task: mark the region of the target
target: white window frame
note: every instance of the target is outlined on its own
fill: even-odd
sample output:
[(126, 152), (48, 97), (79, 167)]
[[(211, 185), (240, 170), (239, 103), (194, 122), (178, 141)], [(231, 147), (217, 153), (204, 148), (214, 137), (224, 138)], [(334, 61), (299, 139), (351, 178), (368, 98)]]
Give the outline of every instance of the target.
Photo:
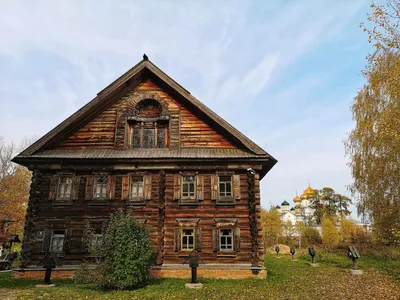
[[(108, 179), (108, 175), (96, 175), (94, 176), (93, 185), (93, 200), (106, 200), (107, 198), (107, 191)], [(105, 183), (98, 183), (97, 180), (101, 177), (105, 178)], [(101, 185), (101, 193), (98, 195), (96, 191), (97, 189), (97, 185)]]
[[(182, 186), (181, 195), (182, 199), (195, 199), (196, 195), (196, 176), (192, 175), (183, 175), (182, 178)], [(184, 190), (184, 186), (187, 185), (187, 191), (185, 194)], [(192, 181), (189, 181), (185, 182), (185, 178), (186, 180), (188, 178), (192, 178)], [(190, 191), (190, 186), (193, 185), (193, 192)]]
[[(71, 199), (73, 187), (73, 176), (60, 176), (58, 181), (57, 190), (57, 194), (56, 201), (66, 201)], [(65, 192), (66, 186), (69, 186), (69, 193), (67, 197), (65, 194)], [(62, 183), (63, 180), (70, 180), (70, 183), (67, 185), (66, 183)], [(63, 195), (61, 194), (61, 190), (63, 187)]]
[[(130, 179), (129, 196), (129, 200), (133, 201), (138, 200), (143, 200), (144, 198), (144, 177), (142, 176), (131, 176)], [(136, 195), (133, 195), (133, 190), (135, 189), (136, 191)], [(141, 189), (141, 194), (140, 191), (140, 187)]]
[[(229, 252), (235, 251), (234, 250), (234, 233), (232, 228), (222, 228), (220, 229), (219, 230), (219, 247), (220, 251)], [(230, 235), (223, 235), (222, 232), (228, 230), (230, 231)], [(232, 239), (231, 240), (231, 243), (228, 243), (228, 238)], [(223, 245), (225, 245), (225, 248), (223, 248)], [(226, 248), (229, 246), (231, 248)], [(223, 241), (224, 238), (224, 243)]]
[[(50, 248), (49, 246), (50, 251), (53, 251), (57, 253), (63, 253), (64, 249), (65, 237), (65, 231), (61, 230), (53, 230), (50, 242)], [(53, 249), (53, 245), (55, 239), (56, 240), (56, 244), (55, 249)], [(58, 232), (62, 232), (62, 234), (60, 233), (55, 233)], [(61, 242), (61, 246), (60, 244)]]
[[(230, 175), (219, 175), (218, 181), (219, 181), (218, 185), (218, 189), (219, 197), (224, 198), (231, 198), (233, 197), (233, 193), (232, 189), (233, 187), (232, 180), (232, 176)], [(230, 181), (221, 181), (221, 177), (222, 179), (224, 177), (229, 177), (230, 179)], [(226, 189), (227, 183), (231, 184), (230, 185), (230, 192), (227, 192)], [(221, 190), (221, 184), (223, 184), (225, 188), (224, 187), (225, 191), (223, 193)], [(229, 193), (229, 195), (227, 194)]]
[[(195, 229), (193, 228), (182, 228), (181, 231), (181, 251), (191, 251), (195, 249), (196, 245), (196, 236)], [(184, 235), (184, 232), (187, 230), (191, 230), (192, 232), (192, 234), (188, 235)], [(190, 243), (189, 242), (189, 238), (192, 237), (193, 239), (192, 247), (189, 247)], [(186, 240), (186, 247), (184, 247), (184, 240)]]

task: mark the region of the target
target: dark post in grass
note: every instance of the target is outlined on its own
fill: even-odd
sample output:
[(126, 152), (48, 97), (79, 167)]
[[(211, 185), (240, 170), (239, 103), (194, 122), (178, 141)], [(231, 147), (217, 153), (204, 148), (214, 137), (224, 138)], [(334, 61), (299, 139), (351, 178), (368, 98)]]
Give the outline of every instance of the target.
[(358, 268), (357, 264), (357, 260), (358, 260), (360, 256), (358, 252), (354, 246), (349, 246), (348, 249), (348, 256), (351, 260), (352, 258), (352, 268), (353, 270), (357, 270)]
[(292, 261), (296, 260), (295, 259), (294, 257), (296, 250), (295, 252), (295, 248), (293, 245), (290, 249), (290, 252), (292, 256)]
[(314, 247), (312, 246), (311, 245), (308, 249), (309, 254), (312, 258), (312, 264), (315, 264), (315, 257), (316, 253)]
[(51, 280), (50, 282), (52, 269), (56, 267), (56, 266), (60, 266), (62, 265), (60, 260), (57, 256), (55, 252), (51, 251), (49, 251), (42, 260), (42, 261), (39, 262), (38, 266), (42, 266), (46, 269), (45, 274), (44, 281), (44, 285), (49, 286), (47, 285), (51, 285)]
[[(189, 266), (191, 269), (191, 282), (186, 284), (185, 285), (186, 288), (194, 288), (199, 289), (197, 288), (202, 288), (202, 283), (199, 283), (197, 280), (197, 269), (199, 266), (199, 260), (200, 260), (198, 255), (191, 255), (193, 254), (195, 250), (194, 249), (184, 261), (183, 263), (184, 265), (188, 259), (189, 261)], [(203, 260), (202, 263), (204, 264)]]
[(277, 257), (279, 258), (280, 247), (277, 245), (275, 248), (276, 254), (277, 252)]
[(197, 269), (199, 265), (198, 258), (197, 254), (196, 256), (191, 256), (189, 262), (190, 268), (191, 266), (191, 283), (193, 284), (198, 283), (197, 280)]

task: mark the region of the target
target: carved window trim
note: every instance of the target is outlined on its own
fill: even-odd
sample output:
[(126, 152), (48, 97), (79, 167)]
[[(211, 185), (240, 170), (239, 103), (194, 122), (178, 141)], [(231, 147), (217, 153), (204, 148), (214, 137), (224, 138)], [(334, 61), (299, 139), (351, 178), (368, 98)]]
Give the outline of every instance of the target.
[[(237, 223), (239, 218), (214, 218), (215, 226), (213, 230), (213, 250), (217, 255), (217, 257), (236, 257), (236, 253), (240, 251), (240, 229)], [(231, 235), (232, 245), (232, 249), (221, 249), (221, 230), (231, 230), (232, 236)]]
[[(49, 198), (52, 202), (53, 205), (72, 205), (74, 200), (78, 200), (79, 192), (80, 180), (80, 176), (78, 176), (72, 172), (58, 172), (50, 178), (49, 193)], [(64, 179), (71, 179), (69, 196), (61, 196), (60, 193), (61, 186)]]

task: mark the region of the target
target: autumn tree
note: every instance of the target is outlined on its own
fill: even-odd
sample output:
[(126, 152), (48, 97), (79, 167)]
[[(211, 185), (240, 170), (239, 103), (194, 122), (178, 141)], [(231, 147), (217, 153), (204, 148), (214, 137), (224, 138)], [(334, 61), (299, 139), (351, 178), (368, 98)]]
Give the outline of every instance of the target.
[(346, 243), (353, 241), (355, 236), (356, 230), (356, 224), (352, 221), (345, 218), (342, 218), (340, 224), (340, 238), (341, 242)]
[(333, 222), (329, 219), (324, 219), (322, 222), (322, 243), (330, 248), (333, 248), (337, 246), (339, 241), (339, 234)]
[(278, 238), (278, 237), (282, 235), (283, 224), (279, 211), (276, 209), (272, 209), (269, 213), (266, 209), (262, 209), (261, 214), (261, 223), (264, 240), (264, 246), (265, 250), (269, 245), (271, 245), (275, 244)]
[(331, 187), (325, 187), (320, 190), (315, 190), (308, 200), (311, 202), (311, 206), (314, 210), (314, 219), (317, 224), (321, 224), (323, 219), (328, 218), (335, 222), (336, 222), (338, 217), (345, 217), (350, 214), (349, 207), (352, 202), (350, 198), (344, 195), (335, 192)]
[(371, 5), (372, 11), (368, 17), (368, 24), (362, 26), (369, 36), (369, 41), (374, 47), (374, 52), (369, 55), (367, 65), (363, 73), (366, 80), (365, 84), (359, 91), (351, 107), (355, 128), (351, 131), (345, 144), (346, 152), (350, 159), (350, 165), (354, 180), (350, 188), (357, 199), (358, 214), (372, 218), (374, 230), (379, 241), (385, 243), (399, 243), (400, 237), (400, 101), (400, 32), (399, 28), (400, 16), (400, 0), (389, 0)]
[(23, 231), (26, 209), (28, 201), (31, 175), (27, 168), (12, 163), (11, 160), (14, 156), (30, 142), (30, 140), (26, 139), (18, 146), (13, 142), (7, 143), (0, 136), (0, 208), (1, 206), (0, 220), (13, 220), (8, 229), (8, 232), (22, 235)]

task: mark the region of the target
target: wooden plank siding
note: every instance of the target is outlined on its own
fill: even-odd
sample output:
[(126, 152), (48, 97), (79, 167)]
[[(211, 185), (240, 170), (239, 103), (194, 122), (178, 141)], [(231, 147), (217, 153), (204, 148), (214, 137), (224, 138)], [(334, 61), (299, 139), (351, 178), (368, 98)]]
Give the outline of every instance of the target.
[[(204, 172), (200, 173), (204, 178), (204, 200), (200, 201), (198, 206), (179, 205), (179, 201), (173, 199), (174, 179), (175, 170), (166, 174), (166, 185), (165, 196), (166, 202), (164, 230), (164, 263), (182, 263), (187, 252), (175, 252), (174, 243), (174, 230), (180, 227), (176, 218), (200, 218), (198, 225), (201, 229), (202, 241), (200, 256), (206, 263), (249, 263), (250, 259), (251, 243), (249, 228), (248, 192), (247, 176), (246, 172), (240, 173), (240, 200), (236, 200), (236, 206), (217, 206), (215, 200), (211, 200), (211, 175), (215, 175), (215, 172)], [(68, 229), (67, 247), (63, 259), (64, 265), (79, 264), (85, 255), (82, 245), (83, 230), (86, 221), (95, 222), (99, 228), (101, 222), (108, 219), (110, 213), (129, 206), (126, 201), (122, 199), (122, 176), (129, 174), (123, 171), (112, 172), (108, 175), (115, 175), (115, 195), (113, 199), (107, 201), (105, 205), (95, 205), (85, 199), (86, 177), (93, 175), (86, 172), (80, 171), (76, 175), (80, 176), (80, 181), (78, 193), (78, 199), (67, 205), (60, 205), (49, 199), (50, 186), (51, 178), (57, 173), (45, 171), (42, 179), (38, 215), (35, 221), (35, 232), (47, 229)], [(240, 251), (230, 256), (223, 257), (221, 253), (213, 251), (212, 231), (217, 226), (213, 218), (238, 218), (237, 225), (240, 230)], [(157, 249), (159, 210), (159, 172), (146, 172), (152, 177), (151, 192), (151, 200), (146, 201), (145, 206), (131, 206), (134, 214), (139, 219), (145, 219), (150, 231), (150, 237), (155, 251)], [(43, 258), (42, 241), (35, 240), (31, 257), (31, 264), (36, 264)], [(256, 194), (259, 200), (259, 190)], [(262, 246), (262, 240), (260, 240), (261, 250)]]
[(135, 88), (101, 113), (91, 121), (54, 147), (55, 149), (112, 148), (124, 148), (125, 120), (122, 114), (128, 109), (132, 109), (131, 104), (134, 96), (141, 93), (154, 93), (168, 104), (168, 112), (170, 116), (170, 127), (169, 140), (171, 148), (194, 148), (198, 147), (207, 148), (225, 148), (232, 149), (237, 147), (234, 144), (212, 128), (203, 120), (202, 120), (178, 101), (170, 96), (162, 89), (149, 80), (140, 84)]

